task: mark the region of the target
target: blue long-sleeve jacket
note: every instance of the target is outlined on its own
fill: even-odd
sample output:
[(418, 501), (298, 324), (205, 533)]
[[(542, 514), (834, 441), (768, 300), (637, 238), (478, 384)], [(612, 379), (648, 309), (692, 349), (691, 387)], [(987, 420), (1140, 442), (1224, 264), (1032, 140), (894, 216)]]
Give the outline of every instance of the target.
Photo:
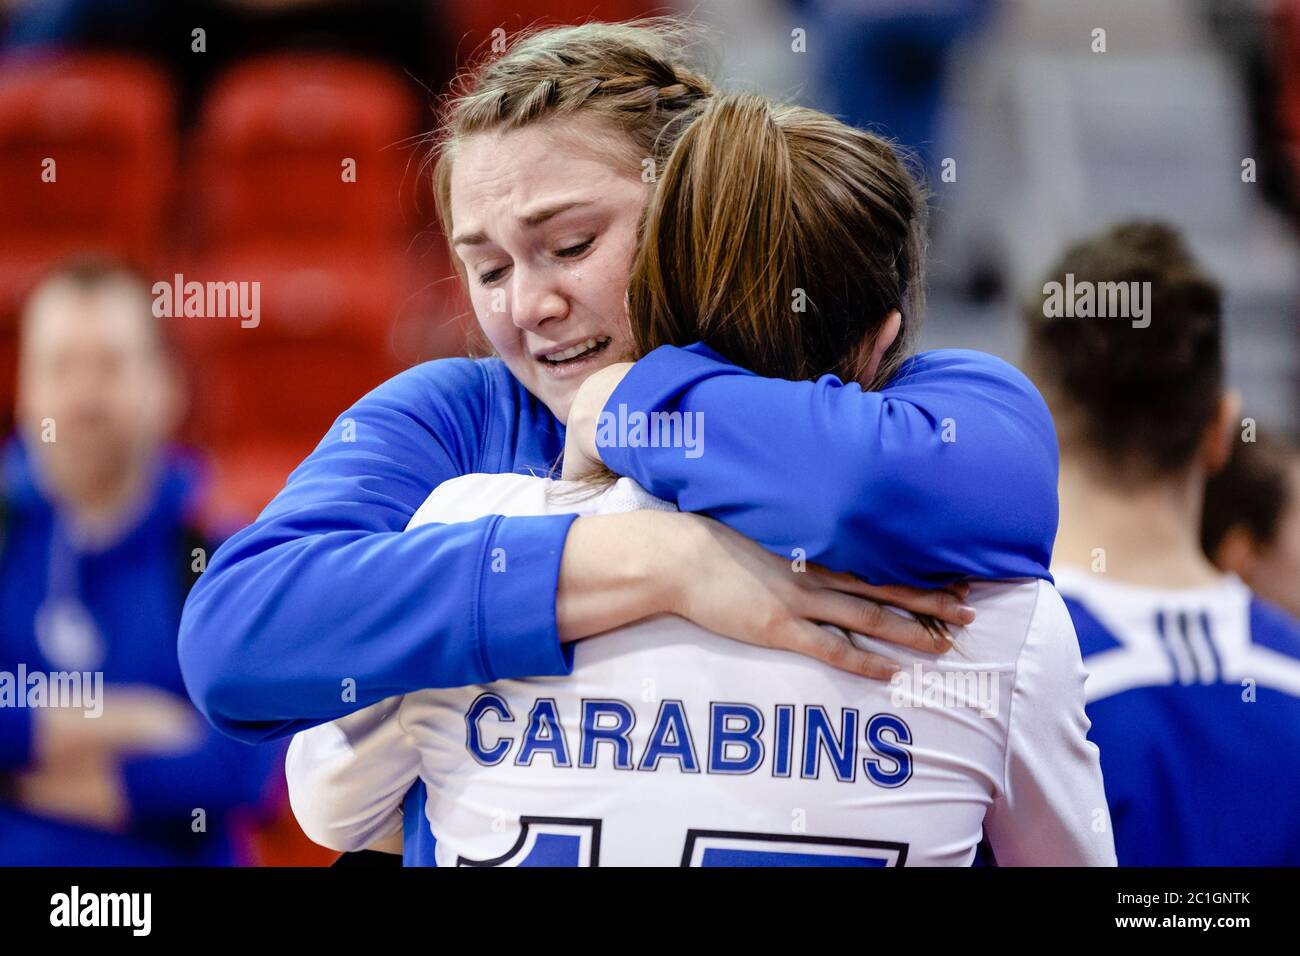
[(695, 416), (704, 438), (691, 458), (681, 448), (624, 445), (601, 449), (601, 457), (615, 472), (632, 477), (654, 495), (675, 502), (682, 510), (711, 515), (785, 557), (800, 548), (807, 558), (872, 582), (932, 586), (961, 577), (992, 579), (1051, 576), (1048, 571), (1057, 524), (1057, 441), (1050, 414), (1034, 386), (1015, 367), (987, 354), (966, 350), (936, 350), (910, 358), (880, 392), (868, 392), (828, 375), (814, 382), (765, 379), (730, 363), (700, 343), (685, 349), (661, 348), (640, 360), (605, 406), (612, 420), (625, 409)]
[[(186, 699), (174, 642), (188, 580), (191, 512), (196, 503), (198, 473), (184, 457), (169, 454), (151, 496), (137, 520), (112, 544), (92, 552), (73, 545), (37, 480), (24, 445), (15, 439), (5, 448), (0, 496), (3, 506), (0, 552), (0, 669), (13, 679), (21, 672), (100, 671), (110, 708), (113, 684), (149, 685)], [(130, 755), (120, 765), (130, 818), (126, 833), (110, 833), (41, 815), (3, 797), (4, 777), (32, 766), (35, 709), (0, 699), (0, 865), (144, 865), (223, 864), (235, 861), (234, 828), (236, 812), (262, 809), (278, 772), (282, 751), (279, 746), (249, 747), (203, 724), (200, 739), (186, 751), (172, 755)], [(70, 601), (89, 618), (90, 627), (38, 625), (38, 619)], [(196, 828), (194, 811), (201, 809), (203, 826)]]
[[(473, 472), (546, 472), (563, 451), (563, 427), (497, 360), (446, 359), (414, 367), (375, 389), (343, 414), (253, 525), (236, 534), (219, 550), (187, 602), (180, 634), (180, 662), (192, 697), (218, 728), (249, 741), (287, 735), (398, 693), (517, 677), (567, 674), (572, 657), (558, 641), (554, 605), (561, 554), (572, 516), (490, 518), (465, 524), (402, 530), (431, 489), (446, 479)], [(916, 357), (878, 394), (826, 377), (814, 383), (762, 379), (699, 346), (658, 349), (635, 365), (605, 408), (700, 412), (706, 427), (704, 454), (688, 459), (681, 448), (626, 447), (601, 450), (609, 465), (685, 508), (710, 514), (782, 554), (802, 547), (807, 558), (881, 582), (931, 583), (962, 577), (1047, 577), (1057, 518), (1055, 433), (1044, 403), (1026, 378), (1002, 360), (970, 351), (938, 351)], [(505, 573), (491, 571), (496, 556), (505, 557)]]

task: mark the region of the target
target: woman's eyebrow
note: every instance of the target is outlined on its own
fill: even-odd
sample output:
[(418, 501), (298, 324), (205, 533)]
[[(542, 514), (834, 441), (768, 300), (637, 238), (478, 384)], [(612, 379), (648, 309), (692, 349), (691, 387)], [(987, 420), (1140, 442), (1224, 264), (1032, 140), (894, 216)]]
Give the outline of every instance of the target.
[(474, 233), (457, 235), (452, 238), (452, 247), (463, 245), (479, 245), (485, 243), (487, 240), (486, 234), (480, 231)]
[[(527, 227), (533, 228), (542, 224), (560, 214), (574, 209), (596, 205), (592, 200), (573, 200), (554, 204), (520, 217), (520, 222)], [(488, 241), (486, 234), (481, 231), (453, 236), (452, 247), (463, 245), (481, 245)]]
[(592, 200), (574, 200), (554, 204), (525, 215), (520, 220), (526, 227), (535, 227), (564, 212), (574, 209), (594, 205)]

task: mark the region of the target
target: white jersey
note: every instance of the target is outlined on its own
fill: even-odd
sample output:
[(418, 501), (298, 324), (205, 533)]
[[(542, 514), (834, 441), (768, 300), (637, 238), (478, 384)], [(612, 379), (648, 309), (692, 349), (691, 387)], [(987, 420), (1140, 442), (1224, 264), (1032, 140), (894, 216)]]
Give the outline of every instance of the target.
[[(676, 616), (661, 615), (576, 644), (572, 675), (407, 693), (296, 735), (286, 760), (291, 802), (304, 831), (317, 842), (340, 850), (357, 849), (402, 829), (401, 805), (412, 785), (424, 785), (423, 834), (435, 865), (969, 865), (984, 834), (1001, 865), (1113, 865), (1115, 858), (1097, 750), (1086, 738), (1083, 667), (1070, 618), (1052, 585), (1037, 581), (973, 584), (974, 624), (955, 633), (956, 649), (938, 658), (855, 635), (858, 644), (899, 660), (904, 669), (889, 683), (860, 678), (788, 652), (761, 649), (721, 637)], [(594, 496), (576, 497), (570, 483), (509, 474), (464, 476), (439, 485), (409, 524), (465, 522), (488, 514), (596, 513), (669, 507), (626, 478)]]

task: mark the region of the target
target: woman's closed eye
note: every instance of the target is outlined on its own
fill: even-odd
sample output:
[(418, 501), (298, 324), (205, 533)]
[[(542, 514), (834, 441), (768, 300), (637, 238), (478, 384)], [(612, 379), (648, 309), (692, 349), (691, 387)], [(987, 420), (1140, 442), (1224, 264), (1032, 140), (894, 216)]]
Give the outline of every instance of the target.
[(579, 243), (557, 250), (554, 255), (563, 258), (575, 258), (583, 254), (588, 251), (594, 242), (594, 237)]
[(488, 285), (500, 278), (505, 271), (507, 267), (503, 266), (478, 274), (478, 281), (483, 285)]
[[(586, 254), (591, 248), (595, 240), (595, 236), (582, 242), (555, 250), (554, 255), (559, 258), (568, 259), (576, 259)], [(482, 285), (489, 285), (497, 281), (502, 277), (509, 267), (504, 265), (478, 274), (478, 282)]]

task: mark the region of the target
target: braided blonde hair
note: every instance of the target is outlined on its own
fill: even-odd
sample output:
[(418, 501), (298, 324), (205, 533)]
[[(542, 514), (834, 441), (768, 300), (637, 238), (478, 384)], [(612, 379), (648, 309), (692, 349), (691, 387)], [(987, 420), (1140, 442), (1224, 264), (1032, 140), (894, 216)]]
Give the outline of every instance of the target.
[(518, 35), (504, 52), (475, 66), (458, 81), (458, 89), (444, 104), (440, 132), (435, 143), (434, 188), (437, 211), (446, 236), (451, 237), (450, 176), (458, 141), (475, 133), (514, 129), (552, 117), (591, 118), (601, 122), (634, 160), (654, 159), (656, 176), (673, 142), (672, 128), (715, 92), (709, 79), (686, 64), (683, 54), (697, 37), (699, 29), (673, 18), (649, 18), (621, 23), (588, 23), (576, 26), (529, 31)]

